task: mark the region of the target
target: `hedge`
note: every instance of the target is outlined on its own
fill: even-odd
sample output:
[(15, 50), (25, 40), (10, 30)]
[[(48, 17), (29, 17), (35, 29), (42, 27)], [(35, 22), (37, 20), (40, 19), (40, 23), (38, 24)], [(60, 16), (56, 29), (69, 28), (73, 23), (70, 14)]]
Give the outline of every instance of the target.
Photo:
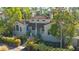
[(21, 40), (19, 39), (17, 39), (13, 37), (1, 37), (0, 40), (0, 42), (10, 45), (20, 46), (19, 45), (21, 44)]

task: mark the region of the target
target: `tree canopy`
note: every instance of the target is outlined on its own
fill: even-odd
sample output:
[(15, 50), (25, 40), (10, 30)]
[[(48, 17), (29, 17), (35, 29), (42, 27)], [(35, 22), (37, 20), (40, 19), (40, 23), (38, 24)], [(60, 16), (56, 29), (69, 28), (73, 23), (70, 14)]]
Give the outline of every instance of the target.
[[(0, 23), (1, 25), (0, 26), (1, 28), (0, 28), (0, 34), (1, 32), (6, 32), (6, 33), (12, 34), (12, 30), (13, 30), (13, 25), (15, 23), (15, 21), (21, 21), (25, 19), (26, 20), (29, 19), (30, 17), (32, 15), (30, 14), (30, 9), (27, 7), (26, 8), (20, 8), (20, 7), (5, 7), (3, 8), (3, 14), (4, 14), (5, 18), (3, 22), (3, 19), (2, 20), (0, 20)], [(26, 18), (23, 18), (25, 16)], [(4, 25), (5, 25), (5, 28), (4, 28)], [(4, 31), (3, 29), (5, 29)], [(25, 13), (25, 15), (24, 14)], [(26, 19), (26, 18), (28, 18)], [(25, 15), (26, 15), (26, 16)], [(6, 28), (6, 29), (5, 28)]]
[[(61, 37), (61, 33), (63, 37), (61, 38), (65, 39), (68, 38), (71, 43), (73, 41), (70, 41), (75, 34), (75, 26), (76, 22), (79, 22), (75, 20), (75, 18), (74, 14), (66, 9), (62, 10), (58, 8), (55, 8), (53, 11), (53, 18), (52, 22), (53, 20), (52, 25), (50, 31), (52, 35), (58, 38), (59, 40)], [(62, 30), (62, 34), (61, 32)], [(73, 10), (72, 9), (72, 11), (73, 11)], [(75, 14), (76, 14), (76, 13), (75, 12)], [(77, 19), (78, 19), (78, 18), (77, 17)]]

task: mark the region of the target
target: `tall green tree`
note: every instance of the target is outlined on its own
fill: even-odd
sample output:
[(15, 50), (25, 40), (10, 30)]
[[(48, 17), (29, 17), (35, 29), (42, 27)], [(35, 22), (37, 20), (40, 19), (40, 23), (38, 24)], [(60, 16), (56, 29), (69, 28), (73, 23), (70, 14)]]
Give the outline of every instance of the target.
[(31, 12), (29, 8), (30, 7), (26, 7), (25, 9), (24, 7), (25, 17), (26, 20), (31, 18)]
[[(62, 35), (62, 39), (65, 40), (68, 36), (69, 38), (69, 43), (70, 41), (69, 45), (71, 43), (72, 39), (72, 38), (74, 35), (75, 27), (74, 22), (75, 18), (74, 20), (74, 15), (70, 12), (68, 12), (66, 8), (63, 9), (59, 7), (60, 8), (55, 8), (53, 11), (53, 23), (50, 30), (52, 35), (58, 38), (59, 39), (61, 39), (61, 33)], [(62, 30), (62, 34), (61, 32)]]
[(5, 25), (6, 27), (5, 34), (11, 34), (12, 36), (13, 26), (16, 21), (22, 21), (24, 16), (23, 14), (25, 13), (21, 13), (25, 10), (26, 16), (25, 17), (29, 19), (30, 17), (30, 9), (28, 8), (24, 8), (24, 10), (21, 9), (23, 8), (17, 7), (5, 7), (4, 6), (3, 11), (5, 18)]

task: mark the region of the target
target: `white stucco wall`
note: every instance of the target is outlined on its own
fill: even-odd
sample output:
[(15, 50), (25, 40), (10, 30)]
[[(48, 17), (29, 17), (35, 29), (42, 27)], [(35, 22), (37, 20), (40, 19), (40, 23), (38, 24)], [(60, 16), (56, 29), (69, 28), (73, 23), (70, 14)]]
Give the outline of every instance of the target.
[(50, 34), (51, 35), (43, 34), (42, 33), (42, 37), (44, 41), (53, 42), (58, 42), (61, 41), (55, 38), (55, 37)]
[[(15, 23), (15, 27), (16, 29), (16, 25), (17, 25), (22, 28), (22, 31), (18, 31), (14, 30), (13, 33), (17, 35), (15, 36), (21, 36), (25, 34), (26, 34), (26, 25), (23, 24), (19, 22), (17, 22)], [(20, 28), (19, 27), (19, 29), (20, 29)]]
[(48, 24), (44, 26), (44, 31), (45, 29), (44, 33), (47, 34), (48, 34), (48, 32), (51, 26), (51, 24)]
[[(52, 24), (46, 24), (48, 25), (44, 25), (44, 31), (43, 33), (41, 29), (40, 28), (41, 32), (41, 35), (43, 40), (51, 42), (58, 42), (60, 41), (53, 36), (52, 35), (48, 35), (48, 30), (50, 29), (51, 25)], [(18, 25), (22, 28), (22, 31), (16, 31), (16, 30), (12, 32), (15, 34), (17, 35), (15, 36), (24, 36), (22, 35), (26, 34), (26, 28), (28, 24), (23, 24), (19, 22), (16, 22), (15, 25), (15, 29), (17, 24)], [(36, 32), (36, 30), (32, 30), (31, 31), (34, 35)], [(31, 27), (29, 28), (31, 29)]]
[(48, 34), (48, 32), (51, 27), (51, 23), (49, 24), (48, 24), (44, 26), (45, 28), (45, 29), (44, 33), (41, 33), (42, 37), (44, 41), (55, 42), (59, 42), (60, 40), (55, 38), (55, 37), (50, 34)]

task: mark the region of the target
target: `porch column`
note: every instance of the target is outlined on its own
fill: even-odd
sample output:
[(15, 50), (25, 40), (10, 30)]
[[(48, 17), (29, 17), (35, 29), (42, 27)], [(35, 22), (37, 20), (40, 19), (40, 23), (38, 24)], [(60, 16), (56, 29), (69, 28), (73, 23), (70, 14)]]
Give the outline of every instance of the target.
[(37, 23), (35, 23), (35, 35), (37, 35)]

